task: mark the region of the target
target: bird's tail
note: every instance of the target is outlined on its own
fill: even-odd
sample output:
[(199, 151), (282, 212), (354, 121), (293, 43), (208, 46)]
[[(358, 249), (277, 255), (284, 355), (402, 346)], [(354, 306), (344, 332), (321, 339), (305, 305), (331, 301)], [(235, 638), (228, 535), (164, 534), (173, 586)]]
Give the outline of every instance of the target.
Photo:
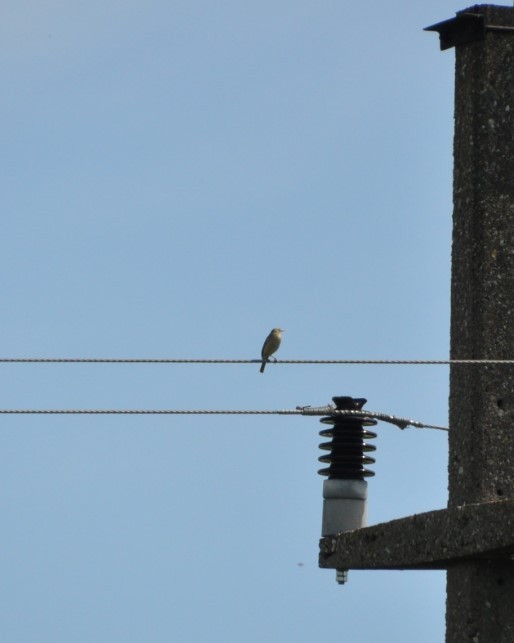
[(260, 368), (260, 373), (263, 373), (265, 368), (266, 362), (266, 360), (263, 360)]

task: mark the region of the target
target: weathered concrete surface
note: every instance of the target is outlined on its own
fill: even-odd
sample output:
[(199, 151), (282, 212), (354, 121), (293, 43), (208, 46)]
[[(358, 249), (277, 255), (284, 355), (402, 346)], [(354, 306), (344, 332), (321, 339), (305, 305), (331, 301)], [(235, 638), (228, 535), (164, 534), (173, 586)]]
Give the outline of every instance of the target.
[(319, 565), (323, 568), (348, 569), (445, 569), (460, 561), (478, 557), (492, 560), (500, 559), (510, 565), (514, 551), (514, 500), (469, 505), (429, 512), (327, 537), (321, 538)]
[[(456, 48), (455, 132), (454, 149), (454, 217), (452, 259), (451, 358), (485, 358), (512, 359), (514, 355), (514, 33), (491, 33), (482, 40)], [(511, 365), (471, 366), (454, 365), (451, 369), (450, 388), (450, 427), (449, 500), (451, 506), (514, 497), (514, 370)], [(466, 12), (484, 13), (486, 24), (514, 26), (514, 8), (488, 5), (470, 7)]]
[[(451, 358), (512, 358), (514, 354), (514, 32), (487, 31), (487, 26), (514, 26), (514, 8), (489, 5), (477, 5), (465, 11), (484, 14), (486, 28), (485, 39), (456, 47), (453, 246), (452, 251)], [(449, 508), (459, 505), (514, 498), (514, 368), (505, 366), (452, 366), (450, 374)], [(449, 566), (447, 576), (446, 643), (469, 641), (498, 643), (514, 641), (514, 565), (512, 560), (470, 560)]]

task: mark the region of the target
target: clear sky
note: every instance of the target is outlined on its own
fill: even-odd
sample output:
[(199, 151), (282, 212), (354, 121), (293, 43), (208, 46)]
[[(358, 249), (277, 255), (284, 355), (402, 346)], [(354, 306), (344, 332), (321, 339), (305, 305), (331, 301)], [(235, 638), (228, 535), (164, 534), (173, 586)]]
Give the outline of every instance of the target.
[[(284, 359), (444, 359), (448, 357), (454, 52), (440, 52), (437, 36), (421, 30), (467, 7), (447, 0), (350, 3), (330, 0), (214, 1), (201, 0), (5, 0), (0, 23), (2, 158), (0, 265), (2, 277), (1, 357), (258, 358), (263, 340), (274, 325), (287, 329), (278, 356)], [(270, 416), (2, 416), (0, 433), (0, 640), (9, 643), (165, 643), (268, 643), (331, 640), (434, 643), (444, 638), (445, 573), (352, 571), (347, 586), (336, 585), (333, 572), (317, 568), (323, 480), (318, 474), (318, 418)], [(377, 366), (269, 365), (262, 376), (257, 365), (4, 365), (0, 365), (0, 408), (139, 409), (280, 409), (327, 404), (335, 394), (368, 398), (367, 409), (406, 416), (433, 424), (447, 425), (448, 369), (443, 366)], [(447, 499), (447, 434), (377, 425), (375, 478), (369, 481), (369, 524), (444, 507)]]

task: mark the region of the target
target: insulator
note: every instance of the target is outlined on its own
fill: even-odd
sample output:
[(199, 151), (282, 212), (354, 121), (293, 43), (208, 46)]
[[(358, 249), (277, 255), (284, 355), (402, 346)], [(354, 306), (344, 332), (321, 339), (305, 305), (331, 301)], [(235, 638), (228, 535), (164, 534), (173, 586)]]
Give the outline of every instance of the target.
[[(319, 461), (330, 465), (318, 471), (320, 475), (326, 476), (330, 479), (361, 479), (375, 475), (373, 471), (365, 467), (374, 463), (375, 459), (365, 454), (376, 450), (375, 445), (369, 445), (366, 440), (377, 438), (377, 434), (363, 427), (375, 426), (378, 422), (370, 417), (354, 415), (349, 416), (339, 415), (333, 415), (320, 419), (321, 423), (332, 426), (319, 432), (323, 438), (332, 438), (329, 442), (320, 443), (319, 448), (330, 453), (318, 457)], [(363, 407), (367, 400), (363, 398), (341, 397), (334, 397), (333, 400), (337, 410), (347, 410), (358, 411)]]

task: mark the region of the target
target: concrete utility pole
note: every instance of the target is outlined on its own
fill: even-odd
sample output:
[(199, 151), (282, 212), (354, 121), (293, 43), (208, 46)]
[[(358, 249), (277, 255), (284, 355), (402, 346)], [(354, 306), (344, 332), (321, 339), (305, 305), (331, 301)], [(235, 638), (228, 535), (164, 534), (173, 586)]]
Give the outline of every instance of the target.
[[(449, 508), (322, 538), (319, 566), (340, 569), (447, 569), (447, 643), (512, 643), (514, 639), (514, 367), (507, 365), (452, 365), (450, 375)], [(514, 359), (514, 7), (477, 5), (459, 12), (456, 17), (428, 28), (440, 34), (441, 49), (456, 48), (454, 168), (454, 210), (452, 264), (451, 359)]]
[[(451, 358), (511, 359), (514, 355), (514, 8), (489, 5), (474, 6), (459, 14), (453, 25), (457, 34), (475, 30), (479, 38), (456, 46), (454, 164), (454, 205), (452, 259)], [(457, 365), (450, 370), (450, 424), (449, 507), (514, 498), (514, 369), (508, 366), (464, 367)], [(447, 641), (514, 641), (514, 561), (501, 559), (469, 560), (450, 566), (447, 573)]]

